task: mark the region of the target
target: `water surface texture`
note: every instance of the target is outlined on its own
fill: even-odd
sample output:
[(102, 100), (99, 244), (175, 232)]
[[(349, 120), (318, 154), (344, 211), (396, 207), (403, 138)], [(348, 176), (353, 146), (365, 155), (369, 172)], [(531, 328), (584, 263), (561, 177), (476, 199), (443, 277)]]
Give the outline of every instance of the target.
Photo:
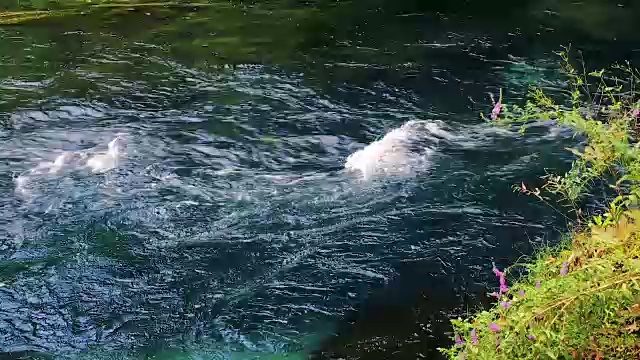
[(483, 7), (429, 8), (420, 2), (401, 5), (379, 2), (264, 3), (256, 5), (221, 3), (214, 7), (102, 11), (0, 28), (0, 327), (0, 353), (3, 357), (216, 359), (337, 358), (388, 359), (437, 358), (436, 347), (448, 344), (447, 319), (485, 302), (492, 260), (503, 266), (557, 238), (567, 219), (540, 202), (514, 193), (511, 186), (523, 180), (539, 186), (538, 175), (566, 169), (571, 160), (563, 148), (576, 141), (565, 131), (538, 124), (525, 136), (484, 123), (477, 114), (490, 109), (488, 94), (506, 86), (516, 98), (533, 82), (562, 92), (553, 51), (573, 38), (588, 39), (597, 62), (625, 56), (631, 47), (596, 47), (618, 34), (593, 34), (581, 27), (552, 31), (557, 19), (528, 18), (528, 24), (515, 24), (509, 13), (521, 11), (543, 16), (545, 8), (527, 4), (496, 13)]

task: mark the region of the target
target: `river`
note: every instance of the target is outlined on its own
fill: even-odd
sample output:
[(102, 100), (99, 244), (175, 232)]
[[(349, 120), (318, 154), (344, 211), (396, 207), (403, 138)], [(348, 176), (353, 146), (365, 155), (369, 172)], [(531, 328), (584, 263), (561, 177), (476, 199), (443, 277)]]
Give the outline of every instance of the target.
[[(507, 99), (521, 99), (528, 85), (539, 84), (559, 95), (564, 92), (555, 51), (571, 42), (597, 65), (635, 57), (633, 4), (610, 6), (599, 0), (580, 6), (562, 1), (483, 4), (458, 1), (439, 5), (381, 0), (368, 2), (290, 1), (247, 3), (214, 2), (208, 7), (155, 7), (106, 9), (0, 27), (0, 278), (0, 358), (139, 359), (394, 359), (439, 358), (436, 347), (449, 345), (448, 320), (489, 303), (486, 294), (493, 285), (491, 262), (503, 267), (543, 246), (555, 243), (568, 223), (562, 212), (512, 190), (513, 184), (541, 185), (540, 175), (567, 170), (572, 158), (563, 148), (576, 143), (570, 132), (540, 123), (524, 135), (492, 126), (478, 116), (491, 110), (489, 95), (504, 87)], [(375, 159), (390, 148), (366, 146), (386, 136), (403, 142), (384, 167)]]

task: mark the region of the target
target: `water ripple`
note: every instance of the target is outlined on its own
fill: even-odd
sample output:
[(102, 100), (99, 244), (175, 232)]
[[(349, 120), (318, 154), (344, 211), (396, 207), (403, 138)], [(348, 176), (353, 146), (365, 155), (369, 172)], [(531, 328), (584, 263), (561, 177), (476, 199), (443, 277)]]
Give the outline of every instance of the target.
[[(335, 323), (372, 293), (396, 280), (412, 263), (439, 268), (435, 275), (448, 275), (465, 257), (469, 268), (476, 265), (515, 233), (545, 230), (548, 220), (537, 205), (528, 204), (520, 215), (522, 201), (506, 190), (520, 172), (539, 172), (531, 154), (548, 145), (548, 137), (523, 140), (517, 132), (501, 131), (472, 119), (431, 111), (433, 118), (425, 119), (419, 94), (381, 81), (363, 84), (338, 84), (328, 92), (304, 75), (273, 66), (242, 65), (205, 72), (168, 59), (105, 46), (79, 52), (73, 63), (52, 76), (36, 80), (9, 78), (0, 79), (0, 91), (24, 92), (2, 105), (9, 123), (0, 134), (1, 169), (5, 177), (0, 180), (0, 352), (40, 352), (67, 355), (98, 347), (114, 354), (134, 348), (167, 348), (196, 343), (215, 354), (296, 351), (310, 341), (308, 334), (329, 334)], [(406, 171), (382, 171), (379, 177), (360, 176), (345, 170), (345, 161), (350, 169), (379, 170), (383, 164), (387, 170), (401, 163)], [(421, 124), (398, 142), (384, 143), (404, 124)], [(457, 45), (421, 43), (416, 46), (447, 50)], [(351, 63), (335, 63), (331, 66), (359, 66)], [(369, 145), (379, 138), (384, 146)]]

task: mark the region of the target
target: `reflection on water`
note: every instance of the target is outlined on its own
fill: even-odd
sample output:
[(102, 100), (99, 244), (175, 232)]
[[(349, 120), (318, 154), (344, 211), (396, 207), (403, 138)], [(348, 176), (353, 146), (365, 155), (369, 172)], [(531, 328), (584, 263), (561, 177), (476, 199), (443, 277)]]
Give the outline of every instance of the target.
[(506, 264), (547, 239), (553, 239), (563, 225), (548, 208), (511, 192), (509, 185), (567, 165), (563, 147), (574, 141), (565, 133), (535, 123), (527, 137), (482, 123), (477, 116), (489, 90), (501, 85), (522, 86), (540, 77), (556, 88), (551, 64), (537, 54), (508, 55), (511, 37), (461, 31), (434, 15), (397, 16), (343, 5), (287, 8), (273, 5), (235, 6), (226, 4), (203, 10), (149, 8), (146, 12), (122, 10), (47, 21), (0, 29), (0, 151), (3, 155), (0, 206), (0, 352), (9, 356), (44, 354), (58, 357), (263, 359), (304, 358), (315, 349), (318, 357), (414, 358), (415, 354), (433, 356), (436, 346), (446, 344), (446, 318), (484, 301), (484, 284), (491, 258)]

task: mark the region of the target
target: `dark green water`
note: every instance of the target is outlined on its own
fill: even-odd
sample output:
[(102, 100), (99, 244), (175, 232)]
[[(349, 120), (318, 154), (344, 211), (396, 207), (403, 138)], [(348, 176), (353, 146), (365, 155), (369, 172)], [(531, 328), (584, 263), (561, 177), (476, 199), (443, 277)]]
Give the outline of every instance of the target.
[[(438, 358), (436, 347), (448, 345), (448, 319), (487, 302), (491, 260), (503, 266), (557, 239), (567, 221), (537, 201), (514, 194), (510, 186), (523, 180), (535, 186), (545, 171), (565, 171), (571, 159), (562, 148), (574, 142), (568, 133), (539, 124), (525, 137), (482, 123), (477, 112), (489, 110), (488, 93), (506, 87), (511, 98), (521, 97), (528, 84), (539, 84), (561, 93), (554, 51), (571, 42), (597, 65), (635, 57), (634, 6), (593, 1), (579, 7), (563, 1), (486, 5), (486, 1), (443, 3), (381, 1), (224, 3), (205, 9), (156, 9), (106, 11), (0, 28), (0, 173), (0, 358), (15, 358), (300, 359), (304, 358), (393, 359)], [(366, 178), (345, 169), (346, 157), (409, 121), (421, 121), (419, 135), (402, 154), (412, 160), (409, 171)], [(103, 157), (114, 138), (118, 162)], [(104, 166), (104, 172), (94, 172), (86, 165), (92, 157)]]

